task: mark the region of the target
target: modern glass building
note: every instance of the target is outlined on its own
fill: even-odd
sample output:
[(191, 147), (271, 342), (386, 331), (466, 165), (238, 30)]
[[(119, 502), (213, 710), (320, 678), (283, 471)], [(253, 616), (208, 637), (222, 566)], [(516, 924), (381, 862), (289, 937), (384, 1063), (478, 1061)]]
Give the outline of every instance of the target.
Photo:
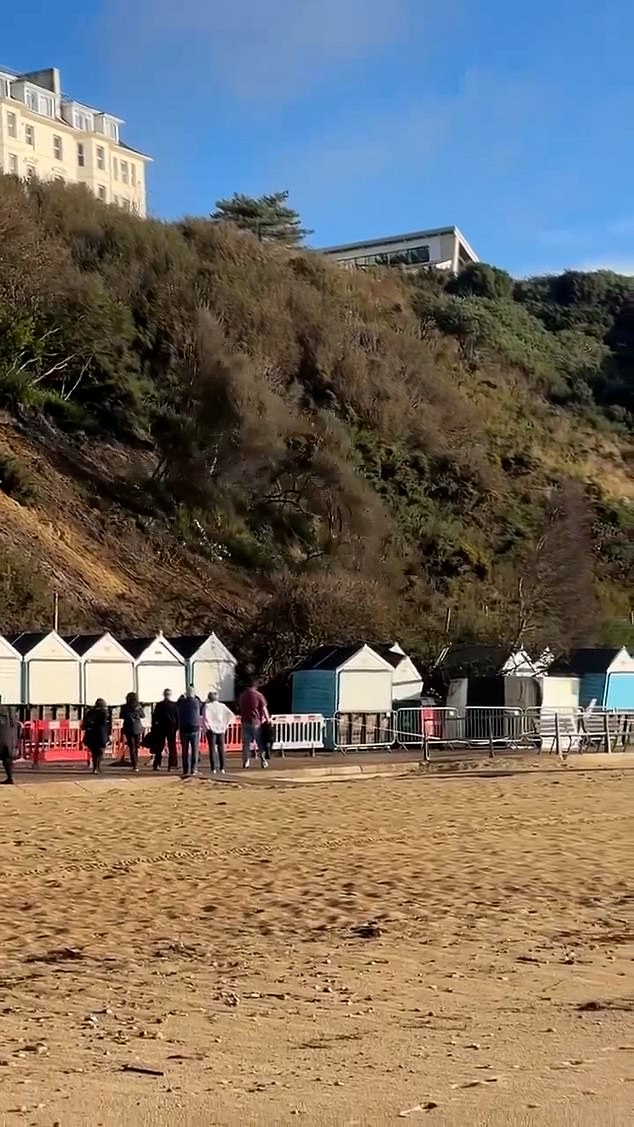
[(467, 265), (479, 261), (478, 256), (457, 227), (447, 227), (326, 248), (321, 252), (333, 258), (341, 265), (348, 268), (388, 267), (410, 270), (432, 267), (457, 273)]

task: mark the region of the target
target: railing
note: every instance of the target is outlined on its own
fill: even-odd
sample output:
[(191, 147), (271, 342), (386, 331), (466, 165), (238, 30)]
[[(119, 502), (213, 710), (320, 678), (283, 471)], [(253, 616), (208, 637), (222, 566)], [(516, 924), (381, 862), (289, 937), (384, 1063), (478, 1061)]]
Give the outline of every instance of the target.
[[(453, 753), (494, 756), (505, 751), (530, 751), (563, 756), (593, 750), (607, 753), (634, 750), (634, 709), (617, 711), (535, 708), (529, 709), (468, 707), (463, 709), (420, 707), (385, 713), (342, 714), (329, 718), (318, 715), (280, 715), (272, 717), (274, 738), (273, 753), (282, 756), (295, 753), (312, 755), (326, 751), (343, 752), (419, 750), (425, 760)], [(38, 720), (23, 721), (20, 742), (20, 756), (31, 761), (35, 767), (44, 762), (83, 762), (87, 760), (80, 720)], [(242, 753), (242, 731), (238, 716), (227, 730), (226, 749), (229, 755)], [(114, 720), (108, 756), (116, 760), (124, 758), (126, 751), (119, 720)]]
[(634, 709), (617, 711), (537, 708), (533, 709), (469, 707), (463, 709), (423, 707), (395, 710), (386, 722), (381, 723), (379, 738), (368, 738), (368, 731), (377, 731), (378, 717), (369, 713), (364, 722), (361, 717), (327, 720), (327, 728), (335, 734), (327, 745), (345, 753), (373, 748), (420, 749), (427, 760), (437, 753), (466, 752), (481, 754), (486, 751), (492, 756), (501, 751), (527, 751), (566, 754), (591, 750), (608, 752), (634, 750)]

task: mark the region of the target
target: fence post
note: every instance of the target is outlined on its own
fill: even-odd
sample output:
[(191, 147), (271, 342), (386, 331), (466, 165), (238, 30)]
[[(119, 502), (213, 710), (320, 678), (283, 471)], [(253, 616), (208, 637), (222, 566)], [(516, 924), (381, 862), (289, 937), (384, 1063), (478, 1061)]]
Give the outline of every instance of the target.
[(36, 722), (33, 734), (32, 769), (35, 770), (39, 769), (40, 763), (40, 738), (41, 734), (39, 724), (39, 722)]
[(430, 762), (429, 745), (428, 735), (425, 730), (423, 733), (423, 756), (424, 762), (428, 763)]
[(561, 757), (560, 725), (559, 713), (555, 711), (554, 721), (555, 725), (555, 745), (557, 754), (560, 759)]
[(489, 749), (489, 758), (493, 759), (495, 755), (494, 749), (493, 728), (492, 719), (489, 714), (487, 722), (488, 733)]
[(609, 721), (609, 715), (606, 711), (603, 718), (604, 720), (604, 729), (605, 747), (606, 753), (610, 754), (612, 753), (611, 738), (610, 726)]

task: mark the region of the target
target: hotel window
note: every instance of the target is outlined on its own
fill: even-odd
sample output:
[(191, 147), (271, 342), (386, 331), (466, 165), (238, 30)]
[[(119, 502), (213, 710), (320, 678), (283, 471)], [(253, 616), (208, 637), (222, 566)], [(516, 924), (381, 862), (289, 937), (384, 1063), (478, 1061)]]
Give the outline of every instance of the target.
[(118, 142), (118, 127), (117, 123), (112, 121), (107, 121), (107, 132), (110, 137), (114, 140)]
[(100, 170), (105, 170), (105, 149), (101, 146), (97, 146), (96, 152), (97, 162), (97, 168)]
[(8, 136), (12, 138), (17, 138), (17, 121), (15, 113), (9, 112), (7, 114), (7, 128)]
[(63, 160), (63, 149), (62, 138), (56, 134), (53, 138), (53, 152), (55, 160)]
[(18, 175), (19, 171), (19, 165), (18, 156), (15, 154), (9, 154), (9, 170), (10, 174), (14, 175)]
[(124, 184), (128, 184), (129, 180), (129, 170), (127, 161), (121, 160), (121, 179)]
[(101, 201), (106, 202), (106, 187), (103, 185), (99, 185), (98, 190), (98, 197)]
[(92, 115), (77, 111), (74, 113), (74, 122), (75, 128), (85, 131), (93, 130), (93, 119)]
[(82, 168), (85, 167), (85, 149), (83, 143), (78, 143), (77, 150), (78, 166)]
[(371, 266), (386, 267), (423, 265), (430, 263), (430, 248), (426, 245), (390, 252), (380, 253), (355, 258), (354, 261), (357, 266)]
[(129, 198), (123, 197), (121, 202), (122, 206), (125, 211), (130, 212), (131, 210), (131, 202)]
[(25, 125), (25, 143), (31, 147), (35, 147), (35, 140), (34, 127), (30, 125)]
[(136, 166), (135, 165), (131, 163), (130, 168), (131, 184), (135, 187), (137, 183), (137, 179)]
[(39, 112), (39, 97), (37, 93), (28, 89), (26, 96), (26, 103), (28, 108), (36, 112)]

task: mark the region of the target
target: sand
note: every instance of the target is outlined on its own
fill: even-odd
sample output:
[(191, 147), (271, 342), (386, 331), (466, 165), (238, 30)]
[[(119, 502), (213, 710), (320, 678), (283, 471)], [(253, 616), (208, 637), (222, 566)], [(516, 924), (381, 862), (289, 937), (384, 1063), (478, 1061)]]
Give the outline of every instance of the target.
[(631, 1124), (634, 1112), (633, 848), (634, 770), (575, 772), (549, 763), (547, 770), (505, 778), (392, 778), (303, 785), (244, 785), (134, 780), (21, 786), (0, 790), (0, 940), (0, 1123), (73, 1125), (337, 1124), (427, 1123), (444, 1127)]

